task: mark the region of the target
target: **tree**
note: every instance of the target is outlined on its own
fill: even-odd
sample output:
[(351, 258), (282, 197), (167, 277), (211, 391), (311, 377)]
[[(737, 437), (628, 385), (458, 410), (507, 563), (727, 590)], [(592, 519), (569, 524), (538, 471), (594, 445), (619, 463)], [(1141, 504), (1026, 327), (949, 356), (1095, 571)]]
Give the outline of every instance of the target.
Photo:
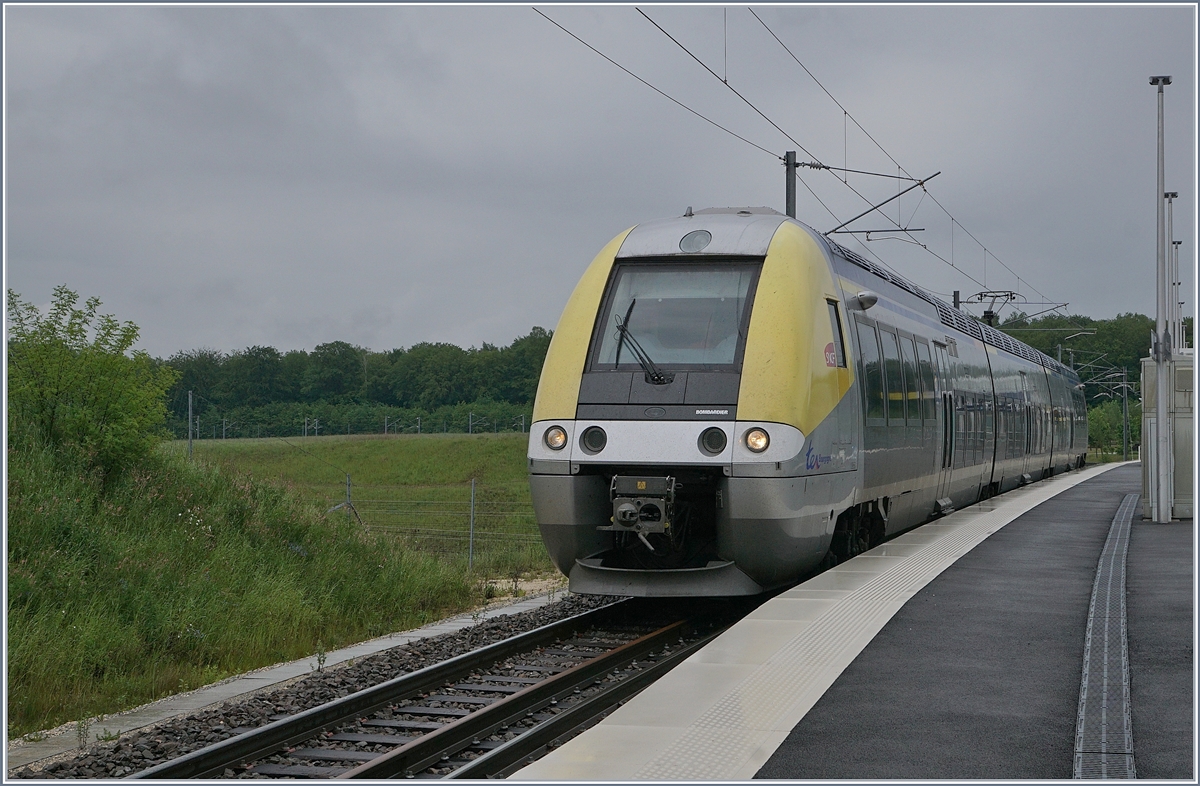
[(284, 354), (281, 361), (281, 394), (284, 401), (301, 401), (305, 377), (308, 367), (308, 353), (303, 350), (291, 350)]
[(535, 396), (542, 368), (553, 332), (534, 326), (528, 335), (515, 339), (508, 348), (500, 350), (504, 358), (497, 399), (515, 403), (533, 402)]
[(366, 357), (366, 380), (363, 391), (363, 398), (367, 401), (372, 401), (394, 406), (398, 403), (390, 383), (395, 357), (403, 354), (403, 350), (394, 350), (386, 353), (376, 352), (369, 352)]
[(9, 416), (24, 419), (47, 443), (82, 453), (105, 477), (147, 455), (165, 436), (166, 394), (176, 380), (177, 372), (152, 360), (144, 351), (131, 350), (140, 333), (133, 322), (120, 323), (110, 315), (99, 315), (100, 299), (89, 298), (82, 309), (75, 307), (80, 296), (65, 286), (55, 287), (51, 305), (46, 315), (11, 289), (6, 293), (9, 324), (8, 359)]
[[(1128, 312), (1103, 321), (1081, 316), (1050, 315), (1032, 320), (1019, 313), (1009, 317), (999, 329), (1053, 357), (1058, 357), (1061, 343), (1063, 364), (1074, 364), (1085, 383), (1098, 373), (1124, 369), (1128, 372), (1128, 380), (1136, 388), (1140, 387), (1141, 370), (1140, 359), (1148, 355), (1150, 335), (1154, 328), (1154, 320), (1143, 315)], [(1103, 390), (1101, 386), (1088, 383), (1086, 390), (1087, 399), (1092, 403)]]
[(283, 358), (274, 347), (252, 346), (227, 358), (222, 369), (222, 378), (217, 390), (217, 398), (223, 405), (246, 406), (259, 406), (285, 399)]
[(351, 402), (362, 393), (365, 382), (364, 357), (366, 350), (342, 341), (317, 345), (308, 356), (308, 365), (304, 376), (303, 393), (306, 400), (313, 401), (321, 400), (329, 402)]
[[(1110, 453), (1121, 453), (1123, 445), (1124, 414), (1119, 396), (1112, 396), (1102, 399), (1103, 403), (1091, 408), (1088, 413), (1089, 446)], [(1129, 444), (1131, 455), (1141, 440), (1141, 403), (1132, 398), (1129, 402)]]
[(188, 409), (188, 391), (192, 391), (204, 400), (215, 402), (217, 397), (216, 389), (222, 380), (224, 354), (214, 349), (202, 348), (196, 350), (179, 352), (167, 359), (166, 364), (176, 371), (177, 379), (169, 392), (169, 408), (171, 413), (181, 419), (186, 420)]
[(444, 343), (422, 343), (414, 346), (398, 357), (393, 365), (391, 377), (391, 387), (400, 406), (421, 407), (427, 409), (469, 401), (474, 398), (467, 365), (468, 353), (458, 346)]

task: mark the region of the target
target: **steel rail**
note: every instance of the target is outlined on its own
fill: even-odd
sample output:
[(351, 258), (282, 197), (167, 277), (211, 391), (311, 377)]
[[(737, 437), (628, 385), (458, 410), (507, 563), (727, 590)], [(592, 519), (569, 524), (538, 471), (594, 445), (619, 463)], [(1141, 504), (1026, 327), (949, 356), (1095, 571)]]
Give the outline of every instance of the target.
[(427, 692), (476, 669), (538, 645), (570, 634), (610, 615), (614, 608), (631, 602), (626, 599), (524, 633), (426, 667), (208, 746), (132, 774), (126, 779), (172, 779), (203, 778), (221, 774), (226, 769), (270, 754), (295, 743), (309, 739), (320, 732), (350, 721), (401, 700)]
[(690, 643), (658, 661), (651, 666), (605, 690), (570, 707), (496, 748), (474, 759), (444, 777), (450, 779), (481, 779), (507, 776), (524, 764), (538, 750), (554, 740), (586, 725), (624, 700), (644, 689), (723, 632), (728, 627), (722, 627), (699, 639)]
[(676, 637), (688, 622), (682, 619), (575, 666), (508, 696), (342, 774), (339, 779), (375, 779), (413, 775), (443, 759), (447, 755), (467, 748), (473, 739), (494, 733), (502, 727), (519, 721), (556, 700), (570, 695), (577, 688), (590, 683), (596, 678), (629, 664), (640, 656), (662, 646), (672, 637)]

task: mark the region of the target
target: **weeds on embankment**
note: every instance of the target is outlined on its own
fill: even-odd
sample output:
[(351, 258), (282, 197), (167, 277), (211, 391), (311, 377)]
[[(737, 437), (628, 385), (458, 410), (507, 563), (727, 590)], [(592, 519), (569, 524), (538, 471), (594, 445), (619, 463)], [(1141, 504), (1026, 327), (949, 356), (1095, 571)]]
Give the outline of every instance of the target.
[(71, 720), (116, 711), (251, 669), (426, 622), (469, 607), (480, 592), (460, 565), (406, 550), (401, 541), (371, 534), (337, 514), (326, 516), (289, 490), (161, 451), (102, 481), (85, 461), (46, 444), (10, 418), (8, 481), (8, 731), (10, 738)]

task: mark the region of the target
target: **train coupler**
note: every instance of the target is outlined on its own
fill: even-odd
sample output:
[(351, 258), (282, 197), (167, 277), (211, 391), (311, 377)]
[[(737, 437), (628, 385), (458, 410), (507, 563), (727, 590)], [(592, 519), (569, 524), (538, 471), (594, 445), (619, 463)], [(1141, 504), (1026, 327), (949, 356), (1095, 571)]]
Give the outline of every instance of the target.
[(610, 487), (610, 496), (613, 508), (610, 525), (596, 527), (600, 531), (635, 532), (643, 540), (646, 533), (664, 533), (669, 529), (674, 512), (675, 490), (675, 478), (670, 476), (663, 477), (623, 476), (618, 475), (613, 477)]

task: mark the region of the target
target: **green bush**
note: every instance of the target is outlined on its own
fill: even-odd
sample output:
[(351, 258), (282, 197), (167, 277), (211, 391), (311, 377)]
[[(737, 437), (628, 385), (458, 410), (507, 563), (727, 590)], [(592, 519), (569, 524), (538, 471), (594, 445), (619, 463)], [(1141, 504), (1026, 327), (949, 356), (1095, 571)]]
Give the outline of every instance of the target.
[(7, 290), (7, 311), (9, 323), (8, 360), (9, 420), (20, 419), (30, 424), (47, 444), (82, 454), (104, 476), (147, 456), (165, 435), (165, 395), (178, 375), (173, 369), (156, 363), (143, 351), (131, 351), (139, 330), (132, 322), (119, 323), (112, 315), (98, 315), (99, 299), (89, 298), (83, 308), (76, 307), (79, 295), (64, 286), (55, 287), (50, 309), (44, 316), (34, 304), (23, 302), (15, 291)]
[(85, 457), (49, 446), (36, 429), (10, 419), (8, 455), (8, 712), (10, 737), (89, 715), (114, 712), (236, 673), (421, 624), (469, 607), (477, 594), (461, 567), (408, 551), (395, 539), (373, 536), (337, 513), (327, 516), (286, 489), (164, 451), (156, 451), (102, 483)]
[[(1088, 409), (1089, 447), (1107, 453), (1121, 453), (1123, 444), (1124, 414), (1122, 410), (1122, 401), (1118, 399), (1112, 399)], [(1135, 399), (1128, 401), (1129, 429), (1129, 446), (1131, 455), (1141, 440), (1141, 403)]]

